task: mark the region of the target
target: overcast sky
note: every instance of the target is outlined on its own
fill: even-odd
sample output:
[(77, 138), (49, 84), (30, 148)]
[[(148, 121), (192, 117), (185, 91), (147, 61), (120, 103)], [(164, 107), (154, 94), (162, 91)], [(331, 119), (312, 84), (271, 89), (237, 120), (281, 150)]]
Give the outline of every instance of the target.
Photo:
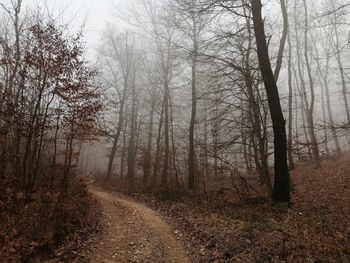
[[(117, 10), (125, 9), (125, 4), (133, 0), (23, 0), (24, 5), (32, 8), (37, 7), (48, 9), (51, 14), (53, 13), (59, 24), (69, 24), (69, 26), (73, 31), (77, 31), (85, 23), (84, 36), (87, 42), (88, 56), (90, 59), (94, 56), (96, 48), (99, 44), (102, 33), (107, 23), (119, 23), (122, 27), (122, 22), (116, 18)], [(0, 0), (0, 2), (8, 3), (9, 3), (9, 0)]]
[(53, 4), (53, 8), (57, 10), (64, 10), (60, 23), (67, 23), (72, 24), (76, 31), (82, 24), (85, 24), (84, 36), (87, 41), (88, 54), (90, 58), (95, 52), (96, 47), (97, 47), (103, 30), (107, 22), (113, 22), (113, 10), (112, 6), (115, 7), (115, 1), (111, 0), (47, 0), (48, 2)]

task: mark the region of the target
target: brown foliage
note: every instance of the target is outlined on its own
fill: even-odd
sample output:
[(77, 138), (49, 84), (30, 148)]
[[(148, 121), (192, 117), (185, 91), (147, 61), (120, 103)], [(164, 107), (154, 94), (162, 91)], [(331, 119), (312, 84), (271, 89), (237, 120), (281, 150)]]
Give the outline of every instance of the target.
[(55, 254), (63, 255), (64, 247), (68, 246), (70, 250), (78, 245), (83, 240), (88, 238), (91, 234), (96, 234), (99, 228), (99, 216), (100, 210), (97, 203), (88, 191), (85, 182), (81, 180), (76, 181), (72, 186), (71, 190), (68, 195), (63, 195), (59, 192), (42, 187), (33, 194), (30, 199), (27, 199), (13, 177), (8, 176), (0, 185), (0, 259), (8, 261), (23, 261), (24, 259), (49, 258), (54, 254), (56, 249), (60, 246), (60, 253)]
[[(288, 204), (272, 206), (263, 202), (246, 204), (240, 204), (238, 197), (226, 192), (217, 196), (209, 194), (205, 202), (199, 202), (198, 197), (184, 196), (178, 201), (166, 201), (147, 194), (134, 194), (135, 197), (161, 212), (171, 225), (175, 228), (174, 233), (186, 243), (191, 255), (193, 255), (192, 262), (304, 262), (349, 262), (350, 256), (350, 227), (350, 205), (349, 183), (350, 179), (350, 167), (349, 156), (338, 156), (330, 160), (324, 160), (320, 169), (311, 164), (298, 164), (296, 169), (293, 173), (294, 190), (292, 207), (288, 208)], [(116, 187), (120, 190), (120, 184)]]

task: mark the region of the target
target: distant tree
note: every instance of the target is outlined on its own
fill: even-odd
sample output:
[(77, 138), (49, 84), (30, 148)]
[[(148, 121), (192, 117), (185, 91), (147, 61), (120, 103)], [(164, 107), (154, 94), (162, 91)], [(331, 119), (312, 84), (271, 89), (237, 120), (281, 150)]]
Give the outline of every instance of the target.
[[(174, 14), (174, 25), (179, 32), (186, 37), (186, 41), (190, 41), (189, 47), (185, 47), (186, 53), (189, 53), (191, 72), (191, 115), (189, 129), (189, 141), (188, 164), (188, 186), (190, 190), (195, 189), (195, 180), (197, 169), (195, 166), (196, 161), (195, 150), (195, 129), (197, 109), (197, 70), (199, 53), (203, 45), (203, 40), (202, 40), (205, 28), (206, 28), (211, 20), (211, 17), (209, 13), (202, 10), (201, 2), (197, 0), (171, 0), (170, 5), (171, 9)], [(184, 46), (188, 46), (185, 43)]]
[[(119, 98), (118, 105), (119, 106), (118, 113), (118, 120), (116, 128), (116, 131), (113, 131), (113, 142), (111, 151), (109, 155), (106, 177), (108, 180), (110, 177), (112, 172), (113, 164), (117, 150), (119, 140), (123, 127), (125, 115), (124, 111), (127, 100), (127, 96), (134, 84), (132, 81), (133, 75), (135, 75), (135, 63), (134, 45), (128, 33), (116, 35), (110, 30), (107, 33), (105, 46), (103, 51), (101, 52), (105, 59), (109, 69), (109, 73), (113, 75), (112, 85), (114, 85)], [(121, 91), (118, 86), (118, 80), (116, 76), (118, 73), (118, 69), (120, 71), (122, 86)]]

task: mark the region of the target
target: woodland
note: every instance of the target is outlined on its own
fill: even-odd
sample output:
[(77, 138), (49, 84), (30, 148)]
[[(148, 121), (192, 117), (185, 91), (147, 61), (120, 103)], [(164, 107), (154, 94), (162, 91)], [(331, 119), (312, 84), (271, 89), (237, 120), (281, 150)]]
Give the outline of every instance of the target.
[(350, 2), (345, 0), (134, 0), (125, 2), (123, 6), (116, 0), (110, 3), (114, 21), (108, 21), (93, 52), (88, 50), (83, 25), (59, 22), (57, 12), (48, 8), (50, 1), (43, 3), (47, 8), (28, 4), (25, 0), (0, 0), (0, 262), (218, 262), (350, 262), (350, 104)]

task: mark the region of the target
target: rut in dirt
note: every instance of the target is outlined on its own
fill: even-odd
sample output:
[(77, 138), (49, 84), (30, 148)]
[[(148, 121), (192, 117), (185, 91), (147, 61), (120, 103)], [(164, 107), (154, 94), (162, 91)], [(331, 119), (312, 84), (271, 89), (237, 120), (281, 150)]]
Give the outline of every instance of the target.
[(95, 263), (104, 262), (117, 262), (122, 263), (126, 262), (145, 263), (190, 263), (184, 248), (180, 241), (175, 237), (170, 227), (161, 217), (158, 213), (151, 209), (118, 193), (105, 192), (104, 190), (94, 188), (91, 191), (100, 201), (103, 207), (107, 228), (101, 241), (97, 246), (91, 261)]

